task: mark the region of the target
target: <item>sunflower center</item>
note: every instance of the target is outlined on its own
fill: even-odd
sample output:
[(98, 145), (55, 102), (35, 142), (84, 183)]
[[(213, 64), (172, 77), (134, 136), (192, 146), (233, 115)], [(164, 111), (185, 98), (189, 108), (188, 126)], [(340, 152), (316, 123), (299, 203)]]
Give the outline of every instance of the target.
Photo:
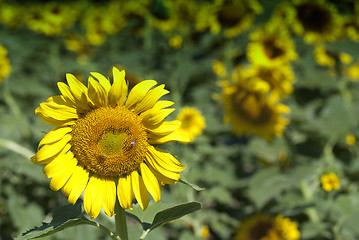
[(236, 108), (235, 113), (241, 118), (251, 123), (257, 124), (261, 124), (269, 122), (272, 116), (271, 110), (268, 106), (261, 102), (261, 98), (258, 94), (247, 92), (240, 91), (236, 93), (232, 96), (232, 103)]
[(272, 59), (277, 58), (281, 56), (285, 53), (283, 49), (277, 46), (274, 39), (267, 39), (264, 43), (263, 42), (265, 54), (269, 57), (268, 58)]
[(318, 4), (310, 3), (302, 3), (304, 4), (300, 4), (297, 8), (297, 15), (299, 20), (303, 26), (307, 31), (310, 31), (322, 33), (326, 31), (328, 27), (332, 24), (332, 19), (330, 11), (324, 7)]
[(250, 237), (251, 240), (257, 240), (261, 239), (267, 235), (269, 231), (270, 230), (274, 227), (274, 223), (272, 221), (268, 220), (260, 220), (250, 229), (249, 233)]
[(146, 132), (141, 122), (141, 118), (131, 111), (126, 108), (122, 107), (102, 107), (91, 111), (81, 118), (74, 124), (72, 133), (71, 148), (80, 165), (92, 172), (101, 176), (113, 177), (121, 175), (125, 175), (133, 171), (137, 170), (140, 164), (144, 159), (146, 155), (148, 145)]

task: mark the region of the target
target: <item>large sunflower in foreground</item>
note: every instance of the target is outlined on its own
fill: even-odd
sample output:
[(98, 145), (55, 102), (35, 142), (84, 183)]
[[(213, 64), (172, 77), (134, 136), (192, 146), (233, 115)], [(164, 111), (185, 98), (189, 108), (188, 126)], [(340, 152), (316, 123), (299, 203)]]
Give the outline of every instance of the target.
[(88, 88), (84, 85), (71, 74), (66, 75), (68, 85), (61, 82), (57, 84), (62, 94), (50, 97), (35, 110), (36, 115), (47, 124), (57, 127), (45, 135), (39, 144), (38, 150), (32, 161), (39, 164), (46, 164), (43, 171), (47, 178), (51, 178), (50, 187), (56, 191), (60, 189), (67, 196), (70, 203), (74, 204), (84, 190), (84, 206), (87, 213), (93, 218), (97, 217), (102, 207), (107, 215), (113, 216), (116, 198), (124, 209), (132, 208), (132, 200), (136, 199), (143, 210), (149, 205), (149, 192), (156, 203), (161, 198), (160, 189), (163, 184), (172, 184), (177, 182), (184, 167), (169, 153), (152, 145), (161, 144), (173, 141), (189, 142), (187, 138), (181, 135), (176, 131), (181, 125), (181, 121), (163, 121), (174, 109), (169, 107), (175, 103), (158, 99), (169, 92), (161, 85), (153, 88), (157, 82), (153, 80), (145, 80), (133, 87), (129, 95), (125, 79), (125, 71), (120, 72), (117, 68), (113, 68), (113, 85), (104, 76), (98, 73), (93, 73), (88, 82)]
[(227, 81), (220, 82), (222, 89), (222, 98), (224, 103), (225, 113), (224, 121), (227, 123), (231, 123), (233, 131), (239, 136), (252, 134), (260, 136), (268, 141), (272, 140), (273, 136), (281, 136), (284, 128), (290, 121), (281, 115), (289, 112), (289, 108), (282, 104), (278, 103), (278, 94), (267, 94), (269, 86), (264, 81), (257, 78), (252, 78), (248, 79), (240, 76), (236, 80), (236, 72), (232, 76), (235, 81), (234, 83)]
[(300, 232), (298, 231), (298, 227), (296, 223), (291, 221), (289, 218), (285, 218), (279, 215), (275, 217), (273, 217), (266, 215), (260, 215), (254, 218), (247, 219), (241, 223), (240, 227), (237, 231), (234, 240), (280, 240), (284, 239), (289, 240), (299, 240), (300, 236)]

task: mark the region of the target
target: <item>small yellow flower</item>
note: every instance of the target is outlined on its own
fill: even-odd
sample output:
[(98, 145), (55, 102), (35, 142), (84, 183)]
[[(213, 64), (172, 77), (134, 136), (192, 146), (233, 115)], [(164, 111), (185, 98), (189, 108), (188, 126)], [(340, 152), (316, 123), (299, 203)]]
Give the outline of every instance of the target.
[(348, 134), (346, 137), (346, 141), (347, 145), (351, 146), (355, 144), (356, 140), (355, 136), (352, 134)]
[(173, 49), (177, 49), (181, 48), (183, 41), (183, 40), (182, 36), (178, 35), (176, 35), (172, 36), (169, 40), (169, 44)]
[(335, 65), (335, 61), (334, 57), (330, 55), (328, 51), (321, 45), (316, 45), (314, 51), (314, 57), (316, 61), (319, 65), (324, 66), (332, 67)]
[(323, 175), (321, 178), (322, 187), (325, 191), (329, 192), (333, 190), (333, 189), (338, 190), (340, 187), (340, 181), (338, 177), (335, 173), (330, 173)]
[(200, 234), (201, 234), (201, 238), (204, 239), (208, 239), (210, 236), (210, 231), (208, 226), (207, 225), (203, 225), (205, 226), (202, 226)]
[(226, 68), (222, 61), (216, 60), (215, 60), (212, 65), (212, 71), (218, 76), (225, 76), (226, 74)]
[(2, 80), (8, 76), (10, 72), (11, 67), (10, 62), (10, 61), (7, 56), (7, 49), (3, 47), (0, 44), (0, 82), (1, 84)]
[(186, 136), (192, 141), (196, 136), (201, 134), (203, 129), (206, 125), (205, 124), (205, 119), (197, 109), (189, 107), (184, 107), (178, 115), (176, 119), (182, 122), (181, 126), (178, 130), (180, 134)]
[(284, 239), (289, 240), (300, 240), (300, 233), (297, 224), (289, 219), (290, 218), (285, 218), (279, 215), (275, 217), (273, 217), (266, 215), (259, 215), (254, 218), (247, 219), (242, 222), (241, 225), (237, 231), (234, 240), (280, 240)]
[(343, 53), (339, 53), (339, 57), (340, 61), (344, 64), (349, 64), (353, 61), (353, 57), (349, 54), (342, 52)]
[(348, 77), (350, 81), (355, 82), (359, 80), (359, 63), (355, 63), (357, 64), (354, 64), (347, 68), (346, 73), (346, 74)]

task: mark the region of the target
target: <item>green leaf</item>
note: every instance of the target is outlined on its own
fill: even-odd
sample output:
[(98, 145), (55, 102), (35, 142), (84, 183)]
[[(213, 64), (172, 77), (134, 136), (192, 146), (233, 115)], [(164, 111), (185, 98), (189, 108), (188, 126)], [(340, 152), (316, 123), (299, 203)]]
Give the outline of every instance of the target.
[(193, 188), (193, 189), (197, 191), (201, 191), (205, 189), (203, 188), (198, 186), (198, 185), (191, 183), (184, 178), (184, 176), (181, 176), (179, 180), (179, 182), (187, 185)]
[(48, 236), (67, 228), (72, 227), (83, 224), (95, 225), (97, 227), (98, 223), (89, 220), (83, 216), (82, 207), (82, 201), (78, 201), (75, 205), (68, 205), (57, 208), (53, 211), (53, 220), (49, 223), (43, 223), (43, 226), (33, 228), (19, 236), (16, 240), (20, 240), (31, 239)]
[(165, 210), (160, 212), (156, 215), (150, 228), (152, 230), (167, 222), (177, 219), (183, 216), (191, 213), (201, 209), (201, 204), (198, 202), (188, 202), (190, 203), (181, 204), (171, 208)]

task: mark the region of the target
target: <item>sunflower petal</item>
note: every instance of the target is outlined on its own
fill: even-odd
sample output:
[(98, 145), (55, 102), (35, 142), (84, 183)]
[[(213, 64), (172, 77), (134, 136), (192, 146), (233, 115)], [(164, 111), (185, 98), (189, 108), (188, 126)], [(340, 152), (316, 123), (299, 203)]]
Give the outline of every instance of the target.
[(168, 170), (162, 166), (156, 161), (151, 154), (147, 154), (146, 157), (146, 161), (148, 164), (148, 165), (152, 167), (165, 177), (173, 180), (178, 181), (180, 174), (177, 172), (173, 172), (169, 170)]
[(87, 102), (88, 101), (84, 102), (76, 98), (72, 92), (69, 86), (62, 82), (58, 82), (58, 87), (63, 96), (71, 102), (76, 106), (76, 108), (80, 110), (79, 112), (82, 112), (90, 109), (87, 103)]
[(147, 128), (147, 131), (151, 133), (152, 134), (160, 136), (166, 135), (178, 129), (181, 125), (181, 121), (177, 120), (173, 120), (175, 121), (163, 121), (155, 127), (151, 128)]
[(164, 89), (164, 84), (161, 85), (149, 91), (148, 92), (142, 100), (142, 101), (137, 104), (135, 108), (134, 112), (138, 114), (139, 113), (143, 112), (151, 108), (155, 105), (159, 98), (163, 96), (164, 95), (169, 93), (169, 91)]
[(65, 154), (70, 150), (71, 146), (71, 144), (67, 144), (60, 152), (54, 155), (49, 157), (45, 156), (45, 158), (43, 158), (39, 159), (36, 155), (32, 157), (31, 156), (31, 161), (37, 164), (48, 164), (48, 163)]
[(155, 202), (158, 202), (160, 200), (161, 196), (161, 191), (160, 193), (161, 187), (157, 179), (150, 169), (149, 169), (145, 163), (141, 163), (140, 166), (141, 174), (146, 188), (153, 198)]
[(87, 184), (89, 176), (89, 172), (85, 170), (80, 166), (76, 166), (72, 175), (65, 185), (63, 186), (62, 191), (67, 197), (68, 195), (68, 202), (74, 205), (84, 190)]
[[(62, 172), (67, 168), (67, 164), (71, 164), (72, 160), (74, 157), (73, 153), (71, 152), (64, 154), (59, 156), (55, 159), (49, 163), (43, 168), (43, 172), (47, 178), (52, 178), (52, 177), (60, 172)], [(75, 160), (74, 160), (75, 162), (77, 161)]]
[(101, 178), (97, 176), (93, 175), (91, 177), (85, 190), (84, 197), (84, 207), (86, 212), (90, 215), (91, 219), (92, 219), (96, 218), (99, 214), (101, 210), (103, 203), (104, 199), (103, 188), (103, 182)]
[(103, 182), (103, 192), (104, 196), (103, 207), (104, 211), (108, 216), (112, 216), (114, 215), (114, 211), (116, 198), (116, 185), (113, 179), (103, 179), (102, 184)]
[(88, 95), (89, 99), (93, 102), (96, 107), (100, 107), (108, 105), (107, 104), (107, 93), (104, 87), (98, 82), (91, 77), (89, 77), (88, 86)]
[(144, 210), (147, 208), (147, 207), (149, 203), (149, 195), (147, 190), (144, 184), (142, 177), (141, 178), (137, 172), (138, 171), (133, 171), (130, 176), (131, 177), (132, 187), (134, 194), (135, 197), (139, 204), (143, 211)]
[(125, 103), (125, 106), (129, 109), (131, 109), (137, 105), (137, 103), (141, 102), (149, 90), (150, 89), (155, 85), (157, 84), (157, 82), (153, 80), (147, 80), (143, 81), (134, 86), (130, 92), (127, 99)]
[(171, 154), (161, 149), (150, 146), (148, 149), (154, 160), (161, 166), (169, 171), (175, 172), (179, 172), (183, 170), (185, 167), (184, 165), (180, 164), (176, 158)]
[[(167, 177), (162, 174), (157, 170), (154, 168), (149, 164), (147, 164), (148, 167), (158, 180), (160, 183), (165, 184), (174, 184), (179, 180), (177, 179), (172, 179)], [(147, 160), (146, 162), (148, 162)]]
[(147, 111), (143, 114), (140, 115), (144, 118), (142, 118), (142, 122), (146, 128), (152, 128), (155, 126), (159, 124), (170, 114), (176, 109), (172, 108), (167, 108), (159, 110), (151, 109)]
[(63, 150), (67, 144), (71, 139), (71, 135), (65, 135), (62, 139), (56, 142), (44, 145), (44, 146), (39, 149), (35, 156), (37, 161), (40, 162), (53, 156), (57, 154)]
[(71, 108), (64, 106), (58, 105), (58, 108), (54, 108), (50, 106), (49, 105), (47, 102), (44, 102), (40, 104), (40, 107), (42, 111), (44, 114), (57, 120), (66, 120), (77, 119), (78, 117), (77, 113), (73, 111), (73, 108)]
[(40, 147), (45, 144), (48, 144), (56, 142), (62, 139), (66, 134), (71, 132), (72, 130), (72, 128), (70, 127), (56, 127), (45, 135), (44, 137), (40, 142), (37, 149), (38, 151)]
[(126, 98), (128, 89), (127, 90), (127, 86), (125, 78), (125, 72), (123, 69), (121, 72), (116, 68), (114, 66), (113, 71), (113, 83), (111, 89), (110, 89), (108, 97), (110, 105), (114, 106), (119, 105), (117, 106), (122, 106)]
[(108, 93), (110, 91), (111, 87), (111, 85), (108, 79), (101, 74), (96, 72), (91, 72), (91, 75), (95, 77), (106, 91)]
[(130, 177), (124, 178), (125, 177), (120, 177), (118, 181), (117, 188), (117, 194), (120, 205), (125, 209), (131, 209), (133, 208), (132, 203), (133, 198), (134, 200), (134, 194), (132, 188), (131, 179)]
[(52, 117), (50, 117), (46, 114), (43, 111), (40, 107), (37, 107), (35, 110), (35, 114), (36, 114), (38, 118), (47, 124), (53, 126), (71, 125), (69, 120), (59, 120), (55, 119)]
[(151, 144), (162, 144), (175, 141), (186, 143), (190, 142), (190, 140), (188, 136), (180, 133), (182, 132), (180, 131), (176, 131), (164, 136), (158, 136), (150, 133), (148, 134), (149, 140), (147, 141)]
[(53, 191), (57, 191), (65, 185), (68, 180), (71, 176), (75, 169), (77, 162), (76, 160), (72, 158), (67, 162), (63, 164), (59, 168), (57, 172), (52, 175), (52, 178), (50, 183), (50, 187)]

